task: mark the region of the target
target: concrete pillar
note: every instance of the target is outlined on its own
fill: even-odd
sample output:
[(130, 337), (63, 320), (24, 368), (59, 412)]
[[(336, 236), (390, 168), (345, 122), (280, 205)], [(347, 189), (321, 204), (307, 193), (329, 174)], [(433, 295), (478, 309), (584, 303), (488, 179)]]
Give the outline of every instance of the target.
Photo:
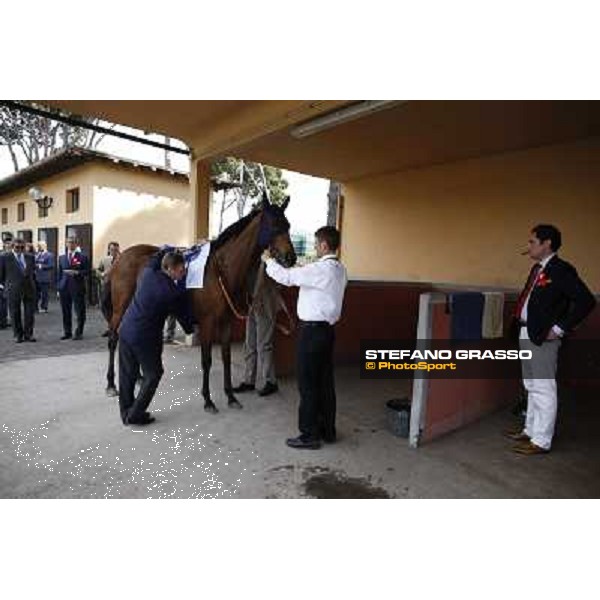
[(211, 190), (210, 173), (211, 161), (193, 159), (191, 167), (190, 180), (191, 195), (190, 245), (194, 243), (201, 238), (208, 238), (209, 234), (209, 218), (211, 202)]
[[(210, 173), (211, 160), (201, 160), (193, 159), (191, 164), (190, 181), (190, 198), (191, 202), (189, 234), (189, 241), (191, 246), (201, 238), (208, 239), (209, 235), (209, 217), (210, 213), (212, 189), (210, 179), (211, 171)], [(186, 346), (195, 346), (199, 345), (199, 339), (197, 333), (186, 336)]]

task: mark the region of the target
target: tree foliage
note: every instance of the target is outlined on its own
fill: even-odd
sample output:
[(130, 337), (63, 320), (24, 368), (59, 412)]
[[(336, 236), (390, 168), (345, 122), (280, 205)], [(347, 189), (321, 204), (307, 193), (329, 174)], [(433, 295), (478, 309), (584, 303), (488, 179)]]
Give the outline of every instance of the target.
[(288, 183), (283, 176), (281, 169), (227, 156), (212, 163), (212, 176), (222, 181), (240, 184), (224, 194), (221, 200), (219, 233), (223, 228), (223, 214), (232, 206), (236, 207), (238, 218), (242, 217), (247, 211), (249, 207), (262, 199), (263, 188), (267, 188), (270, 201), (275, 204), (281, 204), (286, 196)]
[[(72, 126), (46, 117), (31, 114), (21, 110), (5, 106), (0, 106), (0, 144), (7, 147), (11, 157), (15, 171), (35, 163), (66, 147), (75, 146), (91, 148), (96, 148), (104, 136), (83, 127)], [(97, 123), (98, 119), (86, 119), (91, 123)]]

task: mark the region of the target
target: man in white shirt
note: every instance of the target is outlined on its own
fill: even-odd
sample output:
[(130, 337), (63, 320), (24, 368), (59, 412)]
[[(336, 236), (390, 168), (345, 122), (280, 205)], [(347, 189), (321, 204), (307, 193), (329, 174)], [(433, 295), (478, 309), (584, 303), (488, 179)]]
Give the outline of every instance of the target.
[(336, 437), (335, 421), (336, 409), (336, 400), (333, 368), (334, 324), (340, 319), (347, 278), (346, 269), (336, 257), (340, 242), (340, 234), (335, 227), (325, 226), (315, 232), (315, 245), (318, 261), (301, 267), (285, 268), (275, 261), (267, 249), (263, 254), (267, 275), (282, 285), (300, 287), (297, 310), (299, 320), (299, 335), (297, 353), (297, 373), (300, 396), (299, 417), (300, 436), (286, 440), (288, 447), (304, 449), (319, 449), (322, 441), (335, 443)]

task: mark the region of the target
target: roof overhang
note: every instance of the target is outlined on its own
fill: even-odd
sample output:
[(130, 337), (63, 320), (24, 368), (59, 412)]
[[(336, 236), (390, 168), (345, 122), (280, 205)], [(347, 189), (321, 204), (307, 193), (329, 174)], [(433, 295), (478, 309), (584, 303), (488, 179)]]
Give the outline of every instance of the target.
[(96, 117), (149, 131), (162, 133), (181, 139), (191, 147), (196, 158), (230, 155), (343, 182), (374, 175), (569, 141), (600, 135), (600, 102), (588, 101), (409, 101), (391, 105), (386, 109), (326, 128), (300, 138), (291, 135), (298, 126), (346, 108), (351, 101), (45, 101), (49, 105), (62, 108), (76, 114)]

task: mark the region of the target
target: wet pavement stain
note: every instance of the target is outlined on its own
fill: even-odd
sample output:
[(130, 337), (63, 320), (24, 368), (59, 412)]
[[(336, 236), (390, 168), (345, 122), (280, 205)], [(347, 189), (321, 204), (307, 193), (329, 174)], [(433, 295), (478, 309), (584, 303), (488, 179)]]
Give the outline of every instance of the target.
[(390, 494), (382, 488), (371, 485), (368, 480), (357, 478), (349, 478), (339, 472), (328, 471), (310, 476), (304, 483), (304, 487), (307, 494), (312, 497), (322, 499), (386, 499), (391, 498)]

